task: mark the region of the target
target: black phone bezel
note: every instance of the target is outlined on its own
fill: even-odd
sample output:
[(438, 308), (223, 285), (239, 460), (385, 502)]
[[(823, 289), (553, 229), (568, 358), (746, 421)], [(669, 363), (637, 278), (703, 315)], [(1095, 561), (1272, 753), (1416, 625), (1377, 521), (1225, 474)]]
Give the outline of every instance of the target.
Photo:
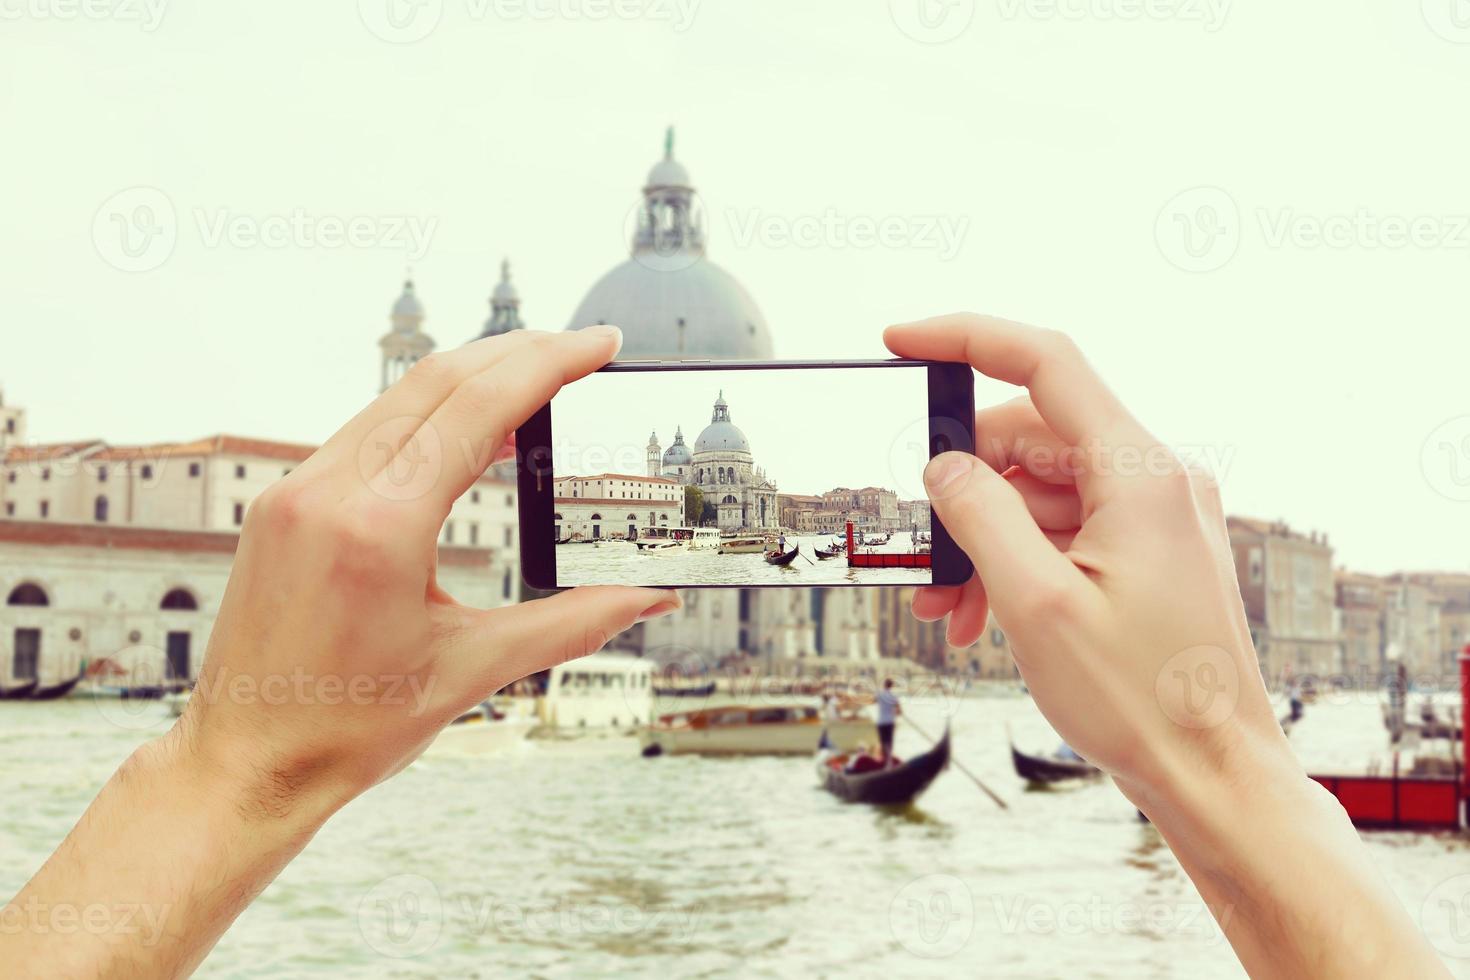
[[(927, 373), (930, 457), (945, 451), (975, 452), (974, 374), (968, 364), (890, 358), (869, 360), (792, 360), (772, 361), (710, 360), (613, 362), (599, 370), (606, 373), (691, 371), (925, 368)], [(551, 403), (541, 406), (516, 432), (520, 562), (523, 581), (530, 589), (556, 591), (575, 586), (557, 584), (554, 535), (545, 533), (553, 527), (554, 499)], [(973, 566), (931, 509), (932, 577), (932, 585), (961, 585), (973, 575)], [(905, 587), (900, 583), (824, 583), (817, 585), (794, 582), (745, 584), (669, 583), (663, 588), (796, 588)]]

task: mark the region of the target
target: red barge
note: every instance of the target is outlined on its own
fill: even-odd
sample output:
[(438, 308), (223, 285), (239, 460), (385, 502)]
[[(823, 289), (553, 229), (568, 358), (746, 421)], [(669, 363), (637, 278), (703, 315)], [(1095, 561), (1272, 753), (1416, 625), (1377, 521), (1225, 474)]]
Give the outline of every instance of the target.
[[(1396, 754), (1393, 774), (1385, 776), (1361, 775), (1311, 775), (1314, 779), (1330, 791), (1344, 808), (1355, 825), (1364, 828), (1418, 830), (1460, 830), (1470, 819), (1466, 812), (1466, 801), (1470, 796), (1467, 786), (1465, 760), (1470, 757), (1470, 725), (1462, 725), (1461, 756), (1455, 760), (1452, 776), (1399, 775)], [(1470, 645), (1459, 657), (1462, 720), (1466, 706), (1470, 706)]]
[(912, 552), (908, 553), (857, 553), (854, 546), (854, 532), (852, 522), (846, 522), (846, 551), (848, 567), (867, 568), (932, 568), (932, 554)]

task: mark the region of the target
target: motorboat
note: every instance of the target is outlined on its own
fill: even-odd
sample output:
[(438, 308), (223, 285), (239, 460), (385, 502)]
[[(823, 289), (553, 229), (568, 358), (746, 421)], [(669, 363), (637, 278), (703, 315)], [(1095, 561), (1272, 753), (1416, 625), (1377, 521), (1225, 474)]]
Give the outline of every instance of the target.
[(664, 715), (640, 732), (644, 755), (675, 754), (726, 755), (811, 755), (817, 751), (825, 727), (829, 743), (841, 751), (849, 751), (878, 744), (876, 725), (868, 718), (854, 714), (823, 722), (815, 705), (803, 704), (730, 705)]

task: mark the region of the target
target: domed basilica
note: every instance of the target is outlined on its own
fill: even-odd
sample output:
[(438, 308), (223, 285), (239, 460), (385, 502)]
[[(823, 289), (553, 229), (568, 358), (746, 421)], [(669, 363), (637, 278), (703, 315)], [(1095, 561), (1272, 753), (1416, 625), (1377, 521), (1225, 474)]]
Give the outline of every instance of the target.
[[(774, 528), (778, 523), (777, 486), (755, 462), (747, 437), (731, 420), (730, 410), (721, 390), (714, 404), (710, 422), (696, 439), (692, 454), (684, 441), (681, 427), (677, 428), (673, 444), (662, 454), (656, 432), (651, 435), (647, 450), (647, 475), (675, 479), (685, 485), (699, 488), (708, 507), (713, 509), (718, 527), (724, 530)], [(688, 515), (689, 523), (700, 523), (700, 515)]]

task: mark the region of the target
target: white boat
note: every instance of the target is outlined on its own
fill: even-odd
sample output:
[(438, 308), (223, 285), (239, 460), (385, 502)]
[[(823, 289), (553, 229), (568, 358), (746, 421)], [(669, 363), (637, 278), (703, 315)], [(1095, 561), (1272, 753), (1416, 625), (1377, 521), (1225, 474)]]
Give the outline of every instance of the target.
[(719, 531), (712, 528), (667, 527), (648, 527), (640, 530), (636, 543), (641, 553), (650, 554), (689, 551), (716, 550), (721, 542)]
[(424, 755), (440, 757), (481, 757), (499, 753), (522, 743), (537, 723), (534, 718), (503, 710), (493, 702), (485, 702), (459, 717), (442, 731), (426, 751)]
[(723, 554), (763, 554), (769, 547), (766, 537), (757, 535), (752, 536), (744, 536), (722, 537), (718, 545), (718, 553)]
[(806, 704), (781, 705), (730, 705), (663, 716), (640, 732), (644, 754), (761, 755), (811, 755), (816, 753), (824, 728), (831, 744), (840, 751), (849, 752), (861, 747), (875, 749), (878, 744), (876, 727), (870, 719), (857, 715), (849, 715), (824, 724), (816, 707)]
[(177, 718), (183, 714), (191, 695), (191, 691), (175, 691), (164, 696), (163, 700), (171, 716)]
[(642, 658), (616, 653), (598, 653), (558, 665), (551, 670), (545, 695), (539, 699), (537, 708), (541, 724), (556, 733), (603, 729), (632, 730), (649, 722), (653, 712), (653, 663)]

